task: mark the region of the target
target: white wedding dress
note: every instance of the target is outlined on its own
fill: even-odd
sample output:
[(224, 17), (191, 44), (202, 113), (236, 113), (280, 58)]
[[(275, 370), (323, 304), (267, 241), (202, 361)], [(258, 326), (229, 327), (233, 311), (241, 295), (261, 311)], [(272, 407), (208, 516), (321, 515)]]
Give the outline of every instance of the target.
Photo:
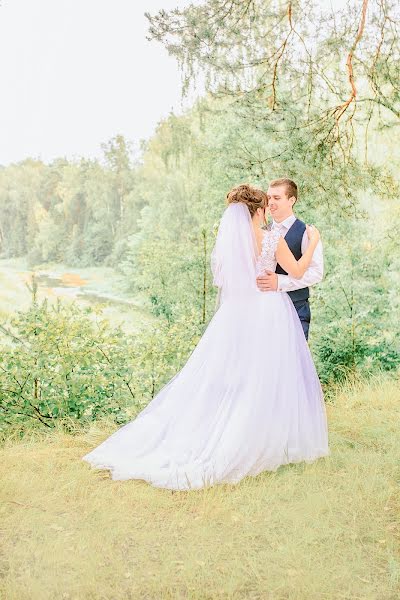
[(219, 483), (236, 483), (246, 476), (254, 476), (265, 470), (274, 471), (281, 465), (303, 461), (310, 462), (329, 453), (325, 407), (320, 384), (298, 316), (287, 293), (260, 292), (255, 285), (255, 273), (268, 269), (274, 271), (276, 266), (275, 252), (279, 237), (275, 231), (265, 231), (261, 255), (257, 258), (249, 211), (243, 204), (232, 204), (227, 208), (222, 219), (213, 256), (214, 282), (221, 287), (221, 303), (197, 346), (180, 372), (162, 388), (160, 392), (135, 419), (118, 430), (82, 458), (94, 467), (110, 470), (113, 480), (139, 479), (147, 481), (157, 487), (178, 490), (195, 489)]

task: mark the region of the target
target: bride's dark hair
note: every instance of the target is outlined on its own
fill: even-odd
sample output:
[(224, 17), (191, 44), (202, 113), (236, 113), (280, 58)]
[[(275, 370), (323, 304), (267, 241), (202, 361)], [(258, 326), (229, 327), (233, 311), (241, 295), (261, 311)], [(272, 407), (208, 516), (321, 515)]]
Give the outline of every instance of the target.
[(251, 218), (255, 214), (258, 208), (265, 208), (268, 202), (266, 193), (262, 190), (254, 187), (248, 184), (240, 184), (232, 189), (227, 193), (226, 200), (228, 204), (233, 203), (242, 203), (246, 205), (250, 213)]

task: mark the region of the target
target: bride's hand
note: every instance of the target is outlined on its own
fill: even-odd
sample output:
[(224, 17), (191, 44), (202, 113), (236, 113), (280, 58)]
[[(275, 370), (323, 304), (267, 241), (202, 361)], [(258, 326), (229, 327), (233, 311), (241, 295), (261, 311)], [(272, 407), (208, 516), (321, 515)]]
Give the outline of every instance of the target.
[(314, 242), (316, 243), (318, 242), (320, 238), (320, 234), (318, 230), (315, 226), (307, 225), (306, 228), (308, 237), (310, 241), (310, 242)]

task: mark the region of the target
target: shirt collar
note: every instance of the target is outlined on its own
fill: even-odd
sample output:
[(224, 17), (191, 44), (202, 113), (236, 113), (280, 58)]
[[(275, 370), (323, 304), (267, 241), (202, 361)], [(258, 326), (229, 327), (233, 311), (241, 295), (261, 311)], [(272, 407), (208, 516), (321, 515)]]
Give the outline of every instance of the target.
[(278, 223), (273, 220), (273, 227), (285, 227), (287, 230), (292, 226), (296, 219), (295, 215), (292, 214), (280, 223)]

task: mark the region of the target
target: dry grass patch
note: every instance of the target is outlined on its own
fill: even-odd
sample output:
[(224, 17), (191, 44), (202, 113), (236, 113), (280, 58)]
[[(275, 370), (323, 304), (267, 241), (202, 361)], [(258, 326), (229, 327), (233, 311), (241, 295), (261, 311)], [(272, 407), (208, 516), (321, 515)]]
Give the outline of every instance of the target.
[(380, 380), (367, 386), (355, 385), (339, 391), (329, 410), (332, 455), (311, 465), (295, 465), (245, 480), (236, 486), (221, 486), (193, 492), (174, 492), (156, 489), (143, 482), (110, 480), (107, 472), (93, 470), (80, 458), (113, 431), (109, 424), (96, 425), (89, 431), (68, 435), (59, 430), (47, 435), (33, 434), (22, 441), (10, 438), (1, 450), (1, 485), (0, 597), (9, 600), (219, 599), (274, 600), (396, 600), (400, 597), (399, 518), (400, 397), (398, 382)]

